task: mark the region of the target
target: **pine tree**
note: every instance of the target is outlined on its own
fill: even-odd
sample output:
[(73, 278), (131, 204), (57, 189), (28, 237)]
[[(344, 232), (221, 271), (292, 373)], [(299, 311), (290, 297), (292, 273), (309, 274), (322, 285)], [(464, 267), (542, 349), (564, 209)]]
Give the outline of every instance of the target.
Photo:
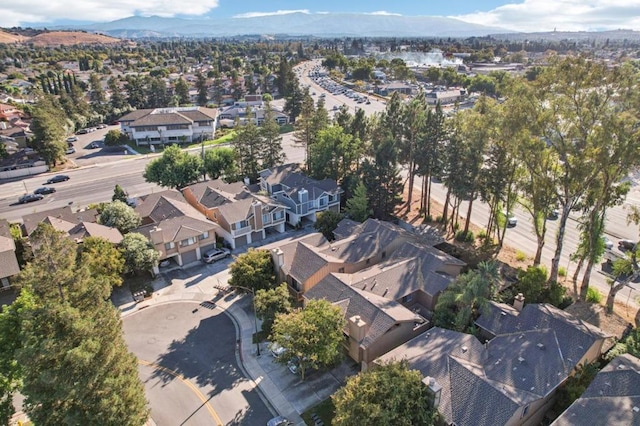
[(260, 132), (262, 141), (261, 156), (261, 169), (271, 168), (282, 164), (286, 158), (286, 156), (282, 148), (282, 136), (280, 136), (280, 127), (275, 119), (273, 110), (269, 102), (265, 102), (264, 119), (260, 128)]

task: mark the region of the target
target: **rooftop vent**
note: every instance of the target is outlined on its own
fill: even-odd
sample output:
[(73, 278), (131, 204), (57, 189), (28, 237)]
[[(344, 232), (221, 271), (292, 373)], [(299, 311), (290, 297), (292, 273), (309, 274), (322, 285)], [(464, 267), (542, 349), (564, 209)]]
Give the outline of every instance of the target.
[(507, 313), (503, 311), (501, 311), (501, 316), (507, 316)]
[(518, 361), (521, 363), (525, 361), (526, 360), (522, 357), (518, 357)]
[(461, 348), (463, 353), (466, 353), (468, 351), (468, 347), (466, 346), (462, 346), (462, 348)]
[(544, 349), (545, 347), (546, 346), (542, 343), (538, 343), (536, 346), (540, 349)]
[(388, 292), (389, 288), (388, 287), (386, 288), (385, 289), (382, 296), (386, 296), (386, 295)]
[(633, 411), (637, 413), (640, 412), (640, 408), (636, 406), (634, 406), (633, 409)]

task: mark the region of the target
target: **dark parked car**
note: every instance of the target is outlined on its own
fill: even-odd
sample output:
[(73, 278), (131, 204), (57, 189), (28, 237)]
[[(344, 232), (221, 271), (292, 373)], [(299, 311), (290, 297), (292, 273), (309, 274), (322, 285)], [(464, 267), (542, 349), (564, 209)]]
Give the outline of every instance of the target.
[(56, 192), (56, 189), (52, 187), (40, 187), (34, 191), (34, 194), (42, 194), (42, 195), (54, 193)]
[(636, 247), (637, 243), (637, 242), (631, 240), (623, 239), (618, 242), (618, 248), (623, 251), (632, 250)]
[(65, 175), (57, 175), (50, 178), (45, 182), (48, 184), (57, 183), (67, 181), (70, 179), (69, 176)]
[(76, 134), (81, 135), (81, 134), (85, 134), (89, 133), (88, 129), (81, 129), (77, 131)]
[(231, 254), (229, 250), (225, 248), (220, 248), (222, 249), (215, 249), (208, 251), (203, 255), (202, 260), (207, 263), (211, 263), (216, 261), (227, 257)]
[(45, 197), (44, 196), (40, 194), (26, 194), (19, 198), (19, 203), (22, 204), (36, 201), (41, 200)]

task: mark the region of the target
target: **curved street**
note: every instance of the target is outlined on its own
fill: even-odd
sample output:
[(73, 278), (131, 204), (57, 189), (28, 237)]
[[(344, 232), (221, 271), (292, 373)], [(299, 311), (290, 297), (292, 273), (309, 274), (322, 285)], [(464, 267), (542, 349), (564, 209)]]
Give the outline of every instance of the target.
[(254, 383), (247, 378), (237, 364), (236, 353), (236, 331), (232, 320), (217, 308), (211, 309), (195, 303), (180, 302), (152, 306), (123, 317), (123, 328), (128, 348), (139, 358), (140, 373), (150, 405), (152, 418), (158, 426), (193, 425), (208, 425), (265, 424), (273, 416), (261, 398)]

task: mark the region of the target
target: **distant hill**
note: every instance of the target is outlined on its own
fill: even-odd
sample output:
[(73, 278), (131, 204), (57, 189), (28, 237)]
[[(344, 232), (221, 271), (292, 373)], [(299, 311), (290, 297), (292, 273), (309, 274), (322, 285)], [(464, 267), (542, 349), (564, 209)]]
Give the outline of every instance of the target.
[(292, 13), (283, 15), (274, 15), (246, 18), (210, 19), (198, 19), (164, 18), (155, 16), (149, 17), (132, 17), (114, 21), (78, 27), (90, 31), (97, 31), (115, 36), (138, 37), (147, 37), (151, 34), (162, 37), (220, 37), (244, 35), (278, 35), (332, 37), (468, 37), (508, 32), (504, 29), (473, 24), (456, 19), (443, 17), (416, 16), (377, 15), (354, 13), (332, 13), (320, 14)]
[(90, 44), (109, 44), (122, 42), (122, 40), (114, 37), (98, 34), (89, 33), (81, 31), (42, 31), (33, 36), (19, 35), (10, 33), (0, 30), (0, 43), (31, 43), (37, 46), (52, 46), (67, 45)]

